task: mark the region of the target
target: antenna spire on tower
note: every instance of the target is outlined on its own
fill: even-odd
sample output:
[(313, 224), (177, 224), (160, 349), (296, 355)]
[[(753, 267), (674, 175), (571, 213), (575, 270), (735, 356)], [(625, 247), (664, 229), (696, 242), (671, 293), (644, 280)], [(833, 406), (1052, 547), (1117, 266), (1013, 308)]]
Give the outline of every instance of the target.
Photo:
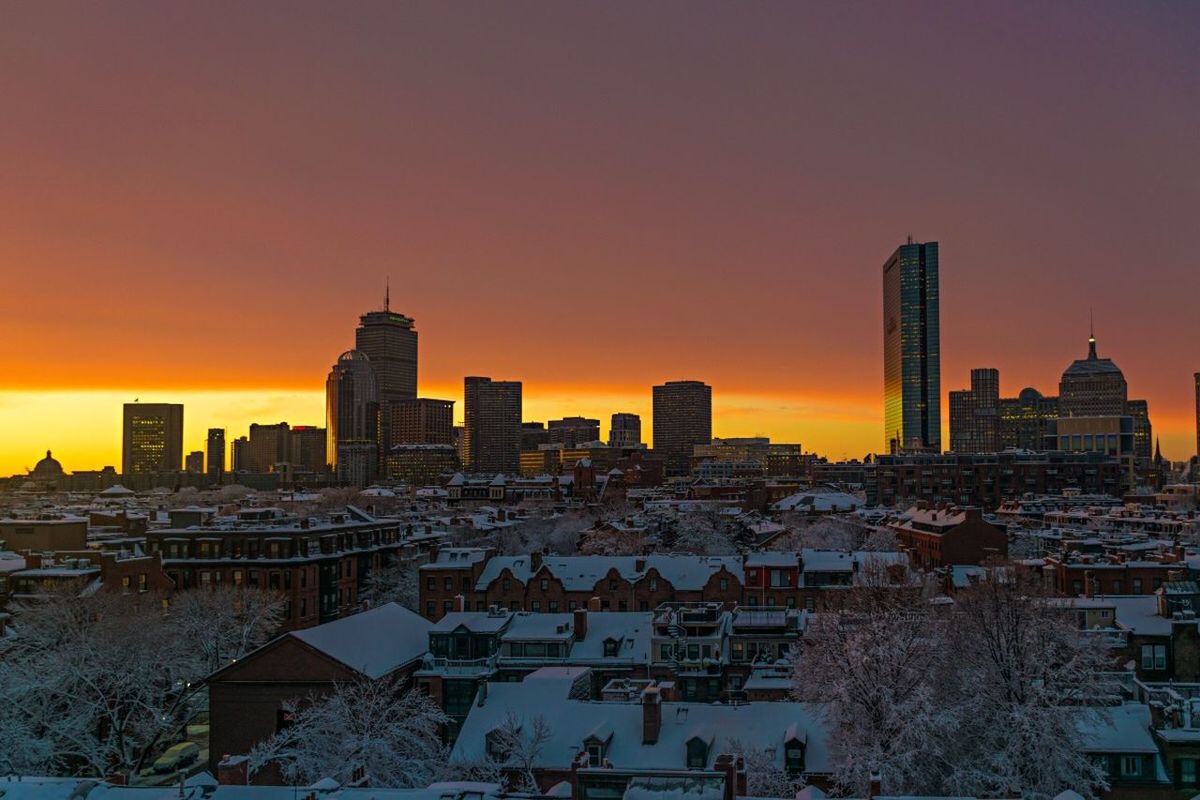
[(385, 277), (385, 306), (384, 308), (385, 312), (390, 310), (390, 276)]
[(1096, 347), (1096, 341), (1094, 333), (1094, 310), (1089, 306), (1089, 359), (1093, 360), (1097, 358)]

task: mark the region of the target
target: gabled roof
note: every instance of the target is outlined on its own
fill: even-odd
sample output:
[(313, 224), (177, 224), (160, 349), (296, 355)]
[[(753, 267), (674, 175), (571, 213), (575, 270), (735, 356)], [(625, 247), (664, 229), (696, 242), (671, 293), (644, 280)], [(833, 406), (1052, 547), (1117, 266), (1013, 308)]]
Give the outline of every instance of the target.
[(403, 666), (421, 658), (428, 649), (428, 634), (433, 623), (397, 603), (390, 603), (315, 627), (286, 634), (295, 638), (344, 665), (372, 679), (380, 678)]

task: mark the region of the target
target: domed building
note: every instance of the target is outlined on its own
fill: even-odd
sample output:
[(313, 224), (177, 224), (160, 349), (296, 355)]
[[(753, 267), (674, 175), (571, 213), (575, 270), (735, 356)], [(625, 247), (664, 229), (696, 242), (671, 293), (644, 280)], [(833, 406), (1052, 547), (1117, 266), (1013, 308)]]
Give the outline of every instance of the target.
[[(1096, 339), (1093, 333), (1090, 338), (1087, 358), (1074, 360), (1061, 375), (1058, 403), (1059, 420), (1077, 418), (1127, 418), (1118, 437), (1131, 435), (1133, 456), (1140, 462), (1149, 462), (1152, 456), (1153, 442), (1147, 401), (1128, 398), (1128, 386), (1123, 372), (1111, 359), (1098, 357)], [(1106, 435), (1110, 442), (1107, 449), (1111, 451), (1112, 432)], [(1084, 432), (1084, 441), (1093, 437)], [(1120, 452), (1129, 452), (1122, 446)]]
[(377, 437), (377, 419), (379, 403), (378, 386), (369, 358), (361, 351), (351, 350), (342, 354), (331, 370), (327, 379), (327, 430), (328, 444), (327, 455), (338, 479), (363, 487), (373, 482), (377, 473), (378, 460)]
[(37, 490), (55, 490), (62, 484), (65, 474), (60, 462), (52, 456), (51, 450), (47, 450), (44, 458), (38, 461), (29, 474), (26, 486), (30, 491)]

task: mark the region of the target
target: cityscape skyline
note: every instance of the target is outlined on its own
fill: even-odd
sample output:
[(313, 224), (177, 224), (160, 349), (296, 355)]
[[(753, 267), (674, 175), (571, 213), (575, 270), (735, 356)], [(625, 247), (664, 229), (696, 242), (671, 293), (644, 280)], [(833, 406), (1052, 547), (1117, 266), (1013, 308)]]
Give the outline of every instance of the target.
[[(206, 426), (226, 427), (230, 443), (254, 421), (319, 425), (324, 417), (320, 380), (337, 354), (355, 346), (346, 322), (381, 304), (388, 275), (392, 308), (419, 320), (422, 395), (455, 399), (460, 421), (465, 374), (519, 378), (528, 419), (649, 411), (652, 384), (691, 377), (713, 385), (715, 434), (766, 434), (840, 458), (879, 450), (881, 440), (878, 263), (906, 234), (940, 241), (946, 263), (941, 279), (942, 442), (947, 442), (946, 388), (966, 386), (971, 368), (999, 368), (1009, 396), (1030, 385), (1052, 395), (1059, 375), (1085, 345), (1089, 307), (1105, 350), (1151, 407), (1165, 456), (1181, 460), (1193, 452), (1194, 299), (1200, 287), (1189, 231), (1200, 178), (1190, 133), (1200, 127), (1200, 78), (1191, 65), (1197, 9), (1167, 4), (1136, 13), (1012, 4), (977, 10), (948, 5), (777, 8), (765, 19), (719, 7), (625, 15), (603, 7), (554, 7), (518, 24), (502, 10), (368, 8), (350, 18), (299, 3), (283, 19), (259, 9), (83, 8), (69, 14), (32, 4), (11, 11), (0, 37), (12, 65), (0, 79), (10, 112), (0, 138), (6, 160), (0, 268), (21, 290), (0, 296), (0, 332), (7, 343), (0, 423), (7, 444), (0, 472), (20, 472), (50, 446), (70, 469), (119, 464), (120, 405), (135, 399), (185, 403), (185, 451), (202, 447)], [(893, 43), (914, 36), (927, 46), (896, 54)], [(902, 203), (882, 187), (909, 187)], [(572, 335), (586, 319), (592, 335)], [(213, 64), (214, 46), (231, 57)]]

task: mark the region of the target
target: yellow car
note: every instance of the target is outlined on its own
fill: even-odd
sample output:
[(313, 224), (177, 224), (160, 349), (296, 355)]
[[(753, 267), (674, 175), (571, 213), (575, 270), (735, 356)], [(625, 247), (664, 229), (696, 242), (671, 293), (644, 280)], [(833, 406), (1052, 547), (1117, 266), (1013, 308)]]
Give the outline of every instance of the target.
[(200, 746), (193, 742), (182, 742), (167, 749), (153, 764), (152, 768), (154, 773), (163, 774), (175, 771), (195, 763), (200, 752)]

